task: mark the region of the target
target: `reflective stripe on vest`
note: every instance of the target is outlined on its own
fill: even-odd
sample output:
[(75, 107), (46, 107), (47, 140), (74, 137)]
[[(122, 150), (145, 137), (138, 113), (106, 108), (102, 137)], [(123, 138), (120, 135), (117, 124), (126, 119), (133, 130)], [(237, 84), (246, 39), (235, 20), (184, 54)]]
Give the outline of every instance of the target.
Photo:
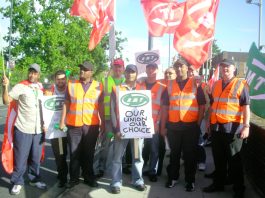
[(211, 124), (219, 123), (223, 123), (234, 122), (243, 123), (243, 112), (241, 107), (239, 103), (240, 96), (243, 90), (245, 83), (245, 81), (237, 78), (234, 78), (222, 91), (222, 80), (217, 81), (214, 86), (212, 93), (213, 100), (211, 118)]
[(193, 122), (197, 121), (199, 108), (196, 95), (197, 95), (197, 88), (196, 84), (193, 79), (189, 78), (182, 91), (180, 89), (178, 84), (176, 80), (168, 81), (168, 92), (170, 105), (169, 106), (169, 121), (172, 122)]
[(75, 80), (77, 81), (69, 81), (68, 84), (68, 89), (70, 97), (70, 102), (71, 100), (68, 113), (67, 111), (66, 121), (67, 125), (74, 126), (83, 126), (84, 124), (89, 125), (98, 125), (99, 123), (98, 108), (98, 100), (101, 94), (103, 89), (102, 85), (98, 82), (93, 80), (89, 88), (86, 93), (84, 91), (82, 85), (79, 81)]
[[(166, 86), (158, 81), (153, 85), (153, 86), (150, 91), (151, 91), (152, 103), (152, 115), (154, 123), (157, 123), (158, 121), (158, 117), (160, 112), (161, 104), (161, 100), (162, 94), (166, 87)], [(144, 83), (140, 83), (136, 85), (136, 90), (147, 90), (146, 88), (146, 84)]]
[[(104, 110), (105, 120), (110, 120), (110, 98), (112, 90), (113, 87), (116, 86), (115, 82), (112, 76), (107, 76), (109, 77), (105, 77), (103, 81), (104, 89)], [(122, 82), (126, 79), (122, 78), (123, 79)]]

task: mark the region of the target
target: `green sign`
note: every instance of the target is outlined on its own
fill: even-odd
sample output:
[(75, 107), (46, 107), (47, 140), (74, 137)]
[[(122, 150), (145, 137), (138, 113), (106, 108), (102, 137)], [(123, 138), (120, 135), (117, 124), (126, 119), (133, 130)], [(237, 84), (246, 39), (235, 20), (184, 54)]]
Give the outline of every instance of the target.
[(49, 110), (56, 111), (61, 111), (63, 107), (64, 101), (64, 99), (60, 98), (52, 98), (47, 100), (46, 100), (44, 104), (44, 107)]
[(133, 107), (140, 107), (145, 105), (149, 102), (149, 98), (145, 95), (140, 93), (131, 93), (124, 95), (121, 99), (121, 103), (126, 106)]
[(265, 106), (265, 58), (258, 49), (254, 42), (249, 50), (249, 54), (248, 58), (247, 63), (248, 70), (246, 75), (246, 79), (249, 85), (249, 86), (250, 100), (251, 98), (250, 105), (251, 111), (255, 114), (263, 118), (265, 118), (265, 110), (264, 112)]

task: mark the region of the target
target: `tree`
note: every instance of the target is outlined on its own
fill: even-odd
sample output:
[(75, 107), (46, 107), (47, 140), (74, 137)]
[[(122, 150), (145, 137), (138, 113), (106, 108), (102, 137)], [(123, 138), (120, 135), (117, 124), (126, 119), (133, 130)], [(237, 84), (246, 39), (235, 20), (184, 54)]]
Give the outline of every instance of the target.
[[(35, 62), (41, 65), (43, 76), (50, 74), (59, 69), (70, 69), (73, 75), (77, 74), (78, 70), (77, 65), (85, 60), (89, 61), (95, 65), (95, 76), (98, 76), (99, 73), (107, 69), (107, 58), (106, 51), (108, 48), (108, 36), (104, 37), (101, 42), (93, 51), (89, 52), (88, 49), (89, 36), (91, 31), (91, 25), (82, 18), (70, 16), (69, 11), (73, 1), (65, 0), (56, 1), (58, 0), (14, 0), (13, 11), (13, 17), (11, 51), (12, 56), (16, 58), (16, 70), (27, 71), (28, 65)], [(117, 32), (117, 48), (118, 54), (122, 49), (119, 44), (127, 40), (120, 38), (121, 33)], [(10, 17), (10, 5), (9, 7), (0, 9), (0, 11), (4, 17)], [(5, 36), (4, 40), (9, 41), (9, 37)]]
[(212, 44), (212, 57), (214, 57), (222, 52), (221, 51), (221, 50), (217, 44), (217, 40), (215, 39)]

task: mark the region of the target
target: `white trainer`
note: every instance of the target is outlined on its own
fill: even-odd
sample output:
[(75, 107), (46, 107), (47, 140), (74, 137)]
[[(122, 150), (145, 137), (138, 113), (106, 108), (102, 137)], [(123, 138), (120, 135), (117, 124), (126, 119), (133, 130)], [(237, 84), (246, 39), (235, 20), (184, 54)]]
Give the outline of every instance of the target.
[(206, 164), (204, 163), (199, 163), (198, 166), (198, 170), (201, 171), (205, 171), (206, 169)]
[(40, 181), (36, 182), (29, 182), (30, 185), (36, 187), (40, 189), (46, 189), (47, 187), (45, 183)]
[(22, 188), (22, 185), (13, 185), (13, 186), (10, 193), (12, 194), (10, 195), (18, 195), (20, 192)]

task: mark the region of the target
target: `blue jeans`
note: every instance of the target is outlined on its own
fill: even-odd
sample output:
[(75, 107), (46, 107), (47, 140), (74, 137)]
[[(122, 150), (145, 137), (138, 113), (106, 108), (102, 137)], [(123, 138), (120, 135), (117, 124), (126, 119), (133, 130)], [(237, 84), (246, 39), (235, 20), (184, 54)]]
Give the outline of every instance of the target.
[(22, 132), (18, 129), (15, 126), (14, 135), (14, 141), (13, 139), (14, 146), (14, 170), (11, 177), (11, 183), (13, 184), (20, 185), (24, 185), (24, 180), (23, 176), (26, 171), (28, 165), (28, 176), (30, 181), (36, 181), (40, 179), (40, 163), (42, 151), (43, 141), (43, 133), (39, 134), (27, 134)]
[[(123, 139), (119, 140), (115, 139), (114, 142), (113, 152), (112, 171), (111, 175), (112, 179), (111, 186), (120, 187), (122, 184), (122, 158), (125, 152), (128, 141), (129, 143), (130, 141), (131, 145), (132, 156), (134, 156), (133, 139), (132, 140), (128, 139)], [(134, 159), (134, 157), (132, 157), (132, 184), (135, 186), (144, 184), (144, 181), (142, 177), (143, 160), (142, 156), (143, 140), (145, 139), (139, 139), (138, 149), (139, 155), (139, 159)]]

